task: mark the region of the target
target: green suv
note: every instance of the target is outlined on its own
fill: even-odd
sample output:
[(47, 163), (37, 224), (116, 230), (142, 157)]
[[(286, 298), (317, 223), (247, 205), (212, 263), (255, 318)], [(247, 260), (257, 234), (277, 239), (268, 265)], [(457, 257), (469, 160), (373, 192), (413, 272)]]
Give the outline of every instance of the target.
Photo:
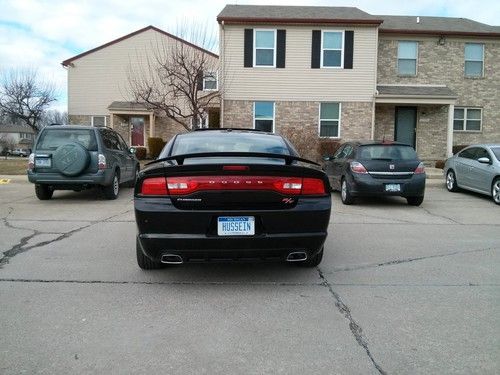
[(70, 190), (79, 191), (97, 186), (101, 188), (106, 199), (114, 199), (118, 197), (120, 184), (124, 183), (131, 187), (134, 186), (140, 167), (133, 148), (129, 148), (121, 136), (112, 129), (77, 125), (65, 126), (50, 126), (43, 129), (37, 139), (33, 152), (29, 157), (28, 176), (29, 181), (35, 184), (35, 194), (41, 200), (47, 200), (51, 198), (55, 190)]

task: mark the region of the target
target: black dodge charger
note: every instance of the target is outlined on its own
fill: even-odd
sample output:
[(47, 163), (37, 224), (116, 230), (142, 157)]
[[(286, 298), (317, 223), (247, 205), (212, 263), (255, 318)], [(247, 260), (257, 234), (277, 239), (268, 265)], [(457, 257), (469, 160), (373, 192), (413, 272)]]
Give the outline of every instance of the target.
[(218, 129), (197, 131), (175, 136), (164, 148), (159, 157), (141, 172), (135, 187), (134, 198), (135, 215), (138, 228), (136, 248), (138, 265), (143, 269), (156, 269), (168, 264), (180, 264), (186, 262), (264, 260), (273, 260), (293, 262), (300, 265), (314, 267), (321, 262), (330, 217), (331, 203), (329, 182), (324, 172), (315, 163), (300, 157), (289, 141), (278, 135), (243, 129)]

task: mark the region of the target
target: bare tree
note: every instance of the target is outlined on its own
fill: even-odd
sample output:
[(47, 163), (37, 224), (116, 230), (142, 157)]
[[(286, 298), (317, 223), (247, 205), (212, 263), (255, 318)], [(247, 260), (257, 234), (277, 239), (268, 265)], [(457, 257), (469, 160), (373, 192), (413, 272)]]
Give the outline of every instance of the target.
[(53, 124), (57, 124), (64, 125), (69, 124), (69, 117), (67, 112), (65, 111), (51, 110), (47, 110), (44, 114), (42, 119), (43, 125), (44, 126), (50, 125)]
[(20, 120), (33, 129), (36, 134), (43, 125), (42, 121), (44, 113), (49, 105), (56, 100), (55, 95), (55, 89), (53, 84), (39, 80), (36, 70), (31, 69), (20, 69), (5, 71), (1, 74), (0, 81), (0, 111), (5, 115), (11, 118)]
[(206, 108), (220, 102), (220, 87), (210, 91), (202, 91), (204, 78), (215, 86), (213, 80), (217, 78), (218, 62), (218, 56), (206, 50), (214, 50), (217, 45), (217, 33), (207, 25), (203, 25), (184, 22), (177, 25), (177, 36), (192, 43), (186, 43), (182, 40), (175, 38), (164, 37), (157, 39), (155, 44), (151, 46), (151, 53), (144, 58), (137, 56), (135, 64), (131, 61), (129, 65), (128, 76), (129, 92), (136, 102), (143, 104), (147, 108), (153, 110), (157, 113), (173, 120), (189, 131), (195, 127), (199, 119), (207, 117)]
[[(0, 134), (0, 153), (4, 155), (7, 160), (8, 151), (13, 149), (15, 147), (16, 143), (14, 139), (8, 134)], [(0, 131), (1, 133), (1, 128)]]

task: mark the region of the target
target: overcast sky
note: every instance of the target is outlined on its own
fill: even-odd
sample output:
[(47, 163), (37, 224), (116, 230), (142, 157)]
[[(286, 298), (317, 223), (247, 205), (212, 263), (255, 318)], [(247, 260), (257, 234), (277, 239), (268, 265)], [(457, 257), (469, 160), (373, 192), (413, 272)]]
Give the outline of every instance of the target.
[(59, 92), (59, 97), (54, 109), (67, 110), (66, 71), (60, 64), (63, 60), (149, 25), (153, 25), (161, 29), (175, 33), (176, 25), (180, 20), (193, 19), (212, 24), (216, 27), (216, 17), (226, 4), (297, 5), (354, 6), (372, 14), (379, 14), (462, 17), (493, 25), (499, 25), (500, 0), (471, 1), (463, 0), (415, 0), (411, 1), (393, 0), (360, 0), (356, 1), (316, 0), (229, 1), (219, 0), (72, 0), (0, 0), (0, 69), (11, 68), (35, 67), (42, 78), (55, 82)]

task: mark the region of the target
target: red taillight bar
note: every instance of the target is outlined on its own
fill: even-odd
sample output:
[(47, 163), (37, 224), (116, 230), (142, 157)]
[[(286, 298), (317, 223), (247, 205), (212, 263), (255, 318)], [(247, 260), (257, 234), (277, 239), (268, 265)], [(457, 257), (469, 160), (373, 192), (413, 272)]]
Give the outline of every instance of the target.
[(286, 177), (266, 176), (188, 176), (184, 177), (155, 177), (143, 179), (140, 195), (185, 195), (200, 191), (215, 191), (240, 190), (273, 191), (288, 195), (321, 195), (326, 193), (325, 185), (322, 179), (314, 178)]

